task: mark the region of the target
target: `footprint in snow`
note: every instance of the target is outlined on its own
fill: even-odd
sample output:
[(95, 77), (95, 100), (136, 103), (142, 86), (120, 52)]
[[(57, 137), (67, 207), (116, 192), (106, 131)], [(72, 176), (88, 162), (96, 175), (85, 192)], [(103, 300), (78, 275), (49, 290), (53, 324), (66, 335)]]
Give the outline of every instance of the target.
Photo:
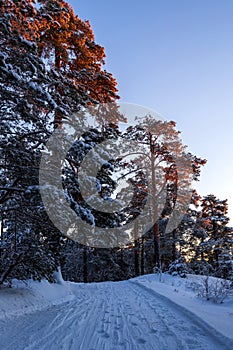
[(139, 344), (145, 344), (146, 342), (146, 340), (142, 338), (138, 338), (137, 341)]
[(106, 338), (110, 338), (110, 335), (108, 333), (104, 333), (103, 337)]

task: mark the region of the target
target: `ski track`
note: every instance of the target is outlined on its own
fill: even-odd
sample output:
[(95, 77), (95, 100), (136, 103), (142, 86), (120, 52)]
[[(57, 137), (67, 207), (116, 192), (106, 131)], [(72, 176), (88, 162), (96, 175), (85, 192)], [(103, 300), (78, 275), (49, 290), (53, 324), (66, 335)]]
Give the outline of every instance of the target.
[(200, 326), (194, 316), (190, 317), (185, 313), (154, 293), (135, 283), (126, 281), (115, 283), (104, 283), (84, 285), (81, 290), (77, 288), (77, 298), (61, 305), (55, 306), (49, 309), (15, 319), (0, 322), (1, 331), (0, 344), (0, 349), (9, 350), (137, 350), (224, 350), (231, 349), (219, 339), (211, 328)]

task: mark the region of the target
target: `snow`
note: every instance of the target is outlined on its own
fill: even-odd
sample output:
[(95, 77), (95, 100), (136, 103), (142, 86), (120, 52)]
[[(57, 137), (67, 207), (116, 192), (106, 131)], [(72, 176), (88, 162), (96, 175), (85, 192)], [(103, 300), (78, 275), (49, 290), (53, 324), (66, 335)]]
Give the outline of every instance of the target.
[(27, 40), (20, 35), (19, 34), (19, 38), (21, 42), (29, 46), (30, 47), (35, 47), (35, 43), (31, 41)]
[(68, 284), (64, 285), (60, 284), (51, 284), (45, 280), (38, 282), (29, 280), (25, 282), (16, 280), (13, 280), (12, 288), (0, 287), (0, 320), (4, 320), (13, 318), (32, 313), (46, 309), (55, 305), (61, 304), (74, 298), (74, 294)]
[(151, 290), (165, 297), (199, 317), (225, 336), (233, 339), (233, 297), (229, 297), (221, 304), (217, 304), (197, 297), (197, 290), (194, 288), (201, 284), (203, 276), (191, 275), (187, 275), (187, 278), (182, 278), (165, 274), (161, 276), (153, 274), (140, 277), (134, 279), (134, 282), (138, 283)]
[(233, 310), (233, 301), (231, 297), (222, 304), (214, 304), (196, 297), (195, 293), (190, 287), (194, 283), (199, 282), (201, 277), (189, 275), (187, 279), (163, 275), (162, 282), (157, 274), (138, 277), (128, 281), (96, 283), (87, 284), (66, 282), (58, 276), (59, 284), (50, 284), (46, 281), (38, 282), (29, 281), (25, 283), (14, 280), (13, 288), (9, 289), (4, 288), (0, 290), (0, 327), (1, 331), (0, 348), (7, 350), (48, 350), (63, 349), (70, 350), (116, 350), (120, 349), (131, 350), (191, 350), (224, 350), (233, 348), (233, 330), (232, 326)]

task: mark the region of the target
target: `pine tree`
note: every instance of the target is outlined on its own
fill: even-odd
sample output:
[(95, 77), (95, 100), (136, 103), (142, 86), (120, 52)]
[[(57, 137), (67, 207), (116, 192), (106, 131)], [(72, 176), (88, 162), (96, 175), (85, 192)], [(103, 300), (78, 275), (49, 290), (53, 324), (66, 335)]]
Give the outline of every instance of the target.
[[(113, 102), (118, 98), (116, 85), (116, 81), (111, 74), (102, 68), (105, 56), (104, 48), (94, 42), (94, 34), (90, 25), (89, 21), (83, 21), (76, 15), (71, 7), (65, 1), (59, 0), (40, 0), (41, 6), (35, 17), (34, 21), (36, 28), (36, 39), (41, 57), (45, 60), (52, 70), (59, 72), (68, 84), (72, 84), (78, 103), (85, 106), (101, 103)], [(63, 113), (56, 111), (54, 119), (55, 127), (61, 125), (63, 117)], [(63, 97), (63, 99), (67, 98), (65, 91), (59, 84), (55, 87)]]
[(228, 207), (227, 200), (220, 200), (213, 195), (208, 195), (203, 198), (201, 202), (201, 219), (207, 233), (207, 237), (201, 245), (204, 253), (209, 263), (213, 266), (214, 269), (218, 274), (218, 270), (221, 270), (221, 264), (225, 264), (226, 260), (232, 260), (232, 231), (227, 225), (229, 221), (227, 214)]
[[(153, 199), (151, 203), (151, 218), (154, 223), (151, 232), (153, 232), (153, 244), (154, 248), (153, 257), (153, 264), (159, 269), (161, 269), (161, 264), (165, 259), (164, 247), (161, 248), (161, 243), (164, 245), (171, 241), (172, 238), (175, 239), (174, 235), (175, 231), (170, 229), (169, 224), (169, 220), (174, 213), (174, 208), (178, 212), (184, 212), (182, 207), (187, 200), (187, 188), (190, 186), (190, 179), (197, 180), (199, 176), (201, 166), (205, 164), (206, 161), (191, 154), (186, 151), (186, 147), (182, 145), (179, 133), (175, 128), (175, 122), (165, 122), (157, 121), (156, 124), (153, 117), (147, 116), (139, 122), (137, 126), (128, 128), (125, 132), (123, 137), (127, 139), (137, 141), (139, 145), (144, 147), (144, 151), (135, 149), (135, 153), (139, 152), (139, 157), (133, 164), (143, 164), (143, 169), (135, 167), (135, 174), (142, 170), (149, 169), (149, 172), (152, 186), (152, 193), (150, 194)], [(189, 160), (190, 167), (185, 166), (180, 170), (178, 176), (178, 170), (176, 162), (178, 155)], [(176, 207), (177, 201), (178, 191), (179, 189), (179, 195), (182, 200)], [(143, 188), (144, 193), (148, 192), (148, 188)], [(138, 205), (134, 203), (133, 208)], [(163, 226), (163, 231), (159, 228)], [(171, 251), (171, 246), (168, 251)]]
[[(57, 1), (53, 5), (60, 6), (61, 10), (57, 20), (63, 23), (61, 18), (66, 11), (75, 23), (73, 28), (77, 31), (69, 34), (69, 47), (65, 43), (65, 37), (61, 35), (62, 41), (70, 55), (65, 61), (65, 56), (60, 56), (60, 67), (56, 66), (54, 58), (57, 36), (50, 44), (43, 35), (46, 28), (51, 32), (49, 37), (52, 41), (52, 31), (51, 26), (55, 23), (56, 10), (53, 14), (50, 4), (41, 6), (39, 10), (35, 7), (35, 1), (24, 0), (20, 1), (0, 1), (0, 36), (1, 45), (0, 62), (0, 93), (1, 97), (0, 124), (1, 135), (0, 140), (0, 195), (2, 232), (0, 241), (1, 269), (1, 283), (8, 278), (15, 276), (25, 278), (23, 271), (29, 271), (32, 276), (39, 279), (45, 277), (52, 279), (51, 271), (60, 263), (60, 245), (62, 241), (61, 235), (48, 219), (39, 196), (38, 171), (42, 152), (45, 148), (46, 143), (53, 130), (54, 121), (58, 116), (67, 117), (80, 110), (80, 106), (116, 99), (116, 83), (112, 76), (101, 70), (102, 64), (103, 48), (99, 49), (93, 40), (93, 35), (90, 25), (77, 18), (67, 4)], [(87, 66), (77, 66), (78, 56), (87, 61)], [(85, 48), (85, 55), (81, 55), (82, 49), (81, 42)], [(79, 46), (80, 50), (78, 55), (78, 39), (81, 34)], [(45, 270), (50, 261), (50, 267)], [(48, 263), (42, 264), (43, 259)], [(97, 93), (93, 99), (95, 89)]]

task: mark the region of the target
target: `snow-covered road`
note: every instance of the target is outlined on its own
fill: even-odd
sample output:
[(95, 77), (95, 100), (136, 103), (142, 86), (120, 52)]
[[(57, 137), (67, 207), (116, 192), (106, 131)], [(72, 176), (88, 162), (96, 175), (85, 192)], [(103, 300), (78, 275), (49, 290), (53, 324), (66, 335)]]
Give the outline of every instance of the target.
[(0, 349), (9, 350), (57, 350), (61, 349), (68, 350), (138, 350), (151, 350), (180, 350), (184, 349), (191, 350), (225, 350), (231, 348), (230, 344), (226, 345), (225, 339), (220, 337), (208, 326), (201, 322), (195, 316), (188, 313), (165, 298), (154, 293), (135, 283), (125, 281), (116, 283), (111, 282), (95, 284), (83, 285), (77, 289), (77, 298), (64, 304), (55, 306), (47, 310), (38, 312), (12, 320), (0, 322), (1, 331), (0, 344)]

